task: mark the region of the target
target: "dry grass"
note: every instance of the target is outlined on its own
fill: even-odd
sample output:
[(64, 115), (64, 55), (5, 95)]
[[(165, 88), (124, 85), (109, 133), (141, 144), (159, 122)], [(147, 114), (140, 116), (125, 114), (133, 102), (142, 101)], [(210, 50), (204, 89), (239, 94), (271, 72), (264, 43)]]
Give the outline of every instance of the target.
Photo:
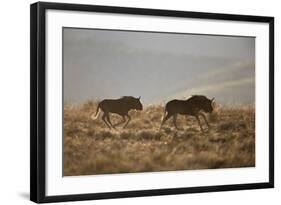
[[(137, 172), (182, 170), (219, 168), (242, 167), (250, 167), (255, 166), (255, 110), (253, 107), (229, 108), (218, 107), (213, 113), (208, 116), (211, 127), (210, 131), (206, 133), (201, 133), (197, 123), (193, 117), (179, 116), (177, 121), (181, 130), (175, 130), (170, 119), (166, 124), (161, 131), (158, 131), (163, 111), (162, 106), (151, 106), (147, 107), (141, 112), (131, 111), (132, 120), (126, 129), (120, 127), (116, 130), (109, 130), (100, 118), (94, 121), (90, 119), (90, 113), (94, 112), (96, 108), (96, 104), (92, 102), (88, 102), (80, 105), (64, 105), (64, 175), (68, 176), (72, 175), (84, 175)], [(112, 121), (116, 122), (121, 120), (119, 116), (112, 115)]]

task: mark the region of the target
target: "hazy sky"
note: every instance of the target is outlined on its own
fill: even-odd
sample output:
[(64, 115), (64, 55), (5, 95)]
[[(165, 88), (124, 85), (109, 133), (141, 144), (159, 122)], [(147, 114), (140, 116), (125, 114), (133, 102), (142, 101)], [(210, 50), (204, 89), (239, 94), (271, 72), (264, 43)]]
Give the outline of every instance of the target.
[(101, 30), (79, 29), (64, 28), (63, 35), (64, 69), (64, 100), (69, 103), (85, 101), (89, 99), (98, 100), (105, 98), (117, 98), (124, 95), (141, 96), (143, 104), (162, 103), (174, 98), (183, 99), (193, 94), (200, 94), (216, 98), (217, 102), (235, 104), (239, 103), (248, 104), (254, 103), (255, 97), (255, 38), (249, 37), (240, 37), (181, 34)]

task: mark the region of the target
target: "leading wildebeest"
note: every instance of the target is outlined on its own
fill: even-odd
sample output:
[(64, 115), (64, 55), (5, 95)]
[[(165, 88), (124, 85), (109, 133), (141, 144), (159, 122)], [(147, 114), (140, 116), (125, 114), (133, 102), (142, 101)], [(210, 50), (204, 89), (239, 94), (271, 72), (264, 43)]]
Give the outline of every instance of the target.
[[(117, 126), (122, 124), (126, 122), (124, 126), (124, 128), (127, 126), (131, 119), (131, 118), (128, 113), (131, 109), (140, 110), (144, 109), (140, 101), (140, 97), (136, 98), (131, 96), (124, 96), (118, 99), (105, 99), (100, 102), (97, 107), (96, 113), (94, 117), (92, 116), (93, 114), (91, 116), (92, 119), (96, 119), (102, 109), (103, 113), (102, 119), (109, 128)], [(114, 113), (120, 115), (124, 119), (120, 122), (114, 125), (111, 122), (110, 118), (109, 113)], [(128, 118), (127, 123), (126, 121), (126, 117)]]
[(177, 130), (178, 128), (176, 122), (176, 120), (177, 114), (186, 115), (190, 115), (196, 117), (197, 120), (201, 130), (203, 133), (203, 129), (200, 121), (199, 116), (203, 117), (209, 129), (209, 125), (207, 121), (206, 116), (201, 112), (203, 111), (207, 113), (211, 113), (213, 110), (213, 106), (214, 98), (210, 100), (206, 97), (201, 95), (193, 95), (193, 96), (186, 100), (172, 100), (167, 103), (164, 110), (164, 115), (160, 128), (160, 130), (162, 126), (169, 118), (173, 116), (173, 123)]

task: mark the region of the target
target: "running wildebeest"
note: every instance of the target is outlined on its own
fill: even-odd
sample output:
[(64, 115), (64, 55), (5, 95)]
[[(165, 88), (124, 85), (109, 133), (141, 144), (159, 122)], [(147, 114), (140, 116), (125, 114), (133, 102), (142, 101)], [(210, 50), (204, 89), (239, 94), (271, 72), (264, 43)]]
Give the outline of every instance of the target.
[[(128, 113), (131, 109), (140, 110), (144, 109), (140, 101), (140, 97), (136, 98), (131, 96), (124, 96), (118, 99), (105, 99), (100, 102), (97, 107), (96, 113), (94, 117), (91, 115), (92, 120), (93, 119), (97, 119), (101, 109), (103, 113), (102, 119), (105, 123), (110, 129), (122, 124), (126, 122), (126, 124), (122, 127), (124, 128), (127, 126), (131, 119), (131, 118)], [(122, 121), (118, 123), (113, 125), (111, 122), (109, 114), (114, 113), (119, 115), (122, 116), (123, 120)], [(127, 123), (126, 121), (126, 117), (128, 118)]]
[(202, 116), (204, 120), (208, 127), (209, 128), (210, 127), (207, 121), (206, 117), (203, 112), (210, 113), (213, 111), (213, 106), (214, 98), (210, 100), (206, 97), (201, 95), (193, 95), (193, 96), (186, 100), (172, 100), (168, 102), (165, 106), (163, 119), (161, 123), (160, 130), (163, 125), (169, 118), (173, 116), (173, 123), (176, 129), (178, 129), (176, 122), (176, 120), (177, 114), (186, 115), (190, 115), (196, 117), (197, 120), (199, 125), (202, 132), (204, 131), (203, 129), (200, 121), (199, 116)]

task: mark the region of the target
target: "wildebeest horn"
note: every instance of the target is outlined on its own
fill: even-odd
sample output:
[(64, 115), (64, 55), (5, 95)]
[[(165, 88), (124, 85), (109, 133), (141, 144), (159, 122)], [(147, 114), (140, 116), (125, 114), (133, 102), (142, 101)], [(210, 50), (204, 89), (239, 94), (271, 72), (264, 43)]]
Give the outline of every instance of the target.
[(138, 99), (142, 98), (141, 97), (140, 95)]
[(210, 100), (213, 102), (215, 98), (214, 97)]

